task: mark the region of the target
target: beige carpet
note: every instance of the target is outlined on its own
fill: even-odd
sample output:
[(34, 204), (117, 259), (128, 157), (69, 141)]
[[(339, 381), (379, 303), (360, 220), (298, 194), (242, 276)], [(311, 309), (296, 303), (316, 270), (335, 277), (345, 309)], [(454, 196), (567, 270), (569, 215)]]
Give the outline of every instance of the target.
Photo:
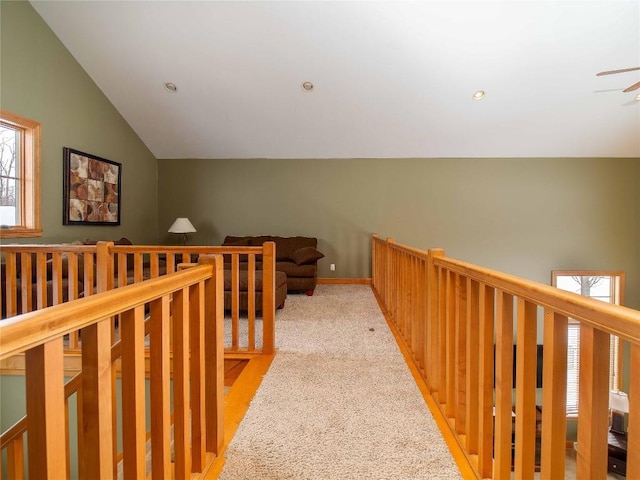
[(227, 461), (219, 478), (223, 480), (252, 479), (386, 479), (460, 479), (458, 470), (393, 338), (369, 286), (319, 285), (313, 297), (289, 294), (285, 308), (276, 313), (276, 341), (279, 351), (226, 453)]

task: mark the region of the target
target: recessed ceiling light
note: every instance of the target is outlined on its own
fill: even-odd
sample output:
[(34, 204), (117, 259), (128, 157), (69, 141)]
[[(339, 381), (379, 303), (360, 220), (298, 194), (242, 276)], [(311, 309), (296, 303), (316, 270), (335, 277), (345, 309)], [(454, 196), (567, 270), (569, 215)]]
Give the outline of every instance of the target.
[(314, 87), (313, 83), (309, 81), (306, 81), (301, 84), (303, 91), (307, 92), (311, 92), (314, 88)]
[(173, 93), (177, 92), (177, 87), (174, 83), (170, 82), (166, 82), (164, 85), (166, 89), (167, 90)]
[(638, 101), (640, 101), (640, 94), (639, 94), (634, 98)]
[(484, 98), (486, 94), (485, 91), (480, 90), (475, 92), (472, 97), (475, 100), (480, 100)]

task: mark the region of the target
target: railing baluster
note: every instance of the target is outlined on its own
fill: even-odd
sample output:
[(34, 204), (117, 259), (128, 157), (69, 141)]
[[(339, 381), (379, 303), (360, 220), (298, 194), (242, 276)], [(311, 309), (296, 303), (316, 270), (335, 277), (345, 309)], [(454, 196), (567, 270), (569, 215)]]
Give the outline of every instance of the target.
[[(240, 274), (239, 267), (239, 254), (231, 254), (232, 261), (231, 266), (231, 290), (232, 294), (231, 307), (231, 324), (232, 350), (239, 350), (239, 344), (239, 280)], [(264, 273), (263, 271), (263, 290), (264, 288)]]
[[(6, 286), (4, 300), (6, 309), (7, 317), (13, 316), (17, 314), (17, 284), (16, 280), (17, 276), (17, 271), (16, 254), (12, 252), (5, 252), (5, 274), (6, 278), (5, 283)], [(28, 288), (30, 293), (29, 285), (23, 285), (23, 288)]]
[[(67, 263), (68, 297), (69, 301), (77, 299), (79, 296), (79, 283), (78, 260), (78, 255), (74, 252), (66, 253)], [(79, 339), (78, 332), (74, 331), (68, 335), (68, 349), (78, 349), (79, 345)]]
[(189, 292), (189, 317), (190, 379), (191, 439), (192, 463), (192, 471), (201, 473), (205, 465), (206, 446), (205, 405), (204, 387), (205, 383), (204, 370), (205, 361), (204, 356), (204, 300), (204, 283), (201, 282), (190, 287)]
[(440, 267), (437, 274), (439, 287), (438, 310), (439, 332), (439, 349), (437, 362), (439, 366), (439, 377), (438, 404), (446, 404), (448, 391), (447, 382), (447, 355), (446, 357), (448, 339), (447, 322), (448, 285), (448, 273), (445, 268)]
[(128, 272), (127, 268), (128, 260), (128, 253), (124, 252), (114, 254), (117, 268), (117, 286), (120, 287), (126, 286), (128, 283)]
[(446, 414), (448, 418), (456, 418), (456, 378), (457, 374), (456, 361), (456, 294), (456, 274), (452, 272), (446, 271), (446, 302), (445, 306), (446, 336), (446, 361), (445, 365), (446, 377), (445, 385), (446, 395)]
[(88, 252), (83, 254), (83, 270), (84, 268), (83, 276), (84, 296), (87, 297), (94, 293), (95, 280), (94, 271), (94, 261), (95, 257), (93, 253)]
[(189, 479), (191, 470), (191, 462), (189, 422), (189, 314), (188, 306), (189, 302), (189, 290), (185, 288), (175, 293), (173, 300), (174, 334), (173, 350), (174, 354), (173, 374), (174, 402), (174, 441), (175, 463), (175, 479)]
[(495, 381), (496, 395), (495, 418), (494, 461), (494, 468), (493, 477), (499, 479), (510, 478), (512, 454), (513, 429), (512, 406), (512, 400), (513, 374), (512, 370), (513, 360), (513, 296), (500, 290), (497, 295), (496, 359), (496, 376)]
[(46, 284), (47, 280), (46, 253), (38, 252), (36, 255), (36, 286), (37, 296), (36, 309), (39, 310), (48, 307), (47, 288)]
[(566, 402), (567, 380), (566, 370), (567, 360), (567, 337), (568, 319), (550, 309), (545, 309), (544, 318), (544, 339), (543, 376), (544, 382), (542, 406), (541, 473), (541, 478), (551, 480), (563, 480), (565, 469), (566, 421)]
[(427, 353), (427, 366), (428, 372), (427, 379), (427, 383), (432, 394), (438, 392), (442, 387), (440, 380), (440, 369), (439, 354), (443, 340), (442, 333), (440, 329), (439, 312), (439, 270), (434, 264), (434, 259), (444, 257), (444, 251), (440, 249), (432, 249), (428, 251), (427, 268), (427, 296), (426, 300), (427, 304), (427, 347), (429, 350)]
[(221, 450), (224, 439), (223, 408), (224, 402), (224, 363), (223, 359), (224, 345), (223, 325), (224, 315), (224, 295), (223, 291), (224, 279), (224, 261), (222, 255), (200, 255), (198, 264), (207, 265), (213, 265), (213, 274), (211, 279), (205, 281), (205, 297), (207, 301), (205, 305), (205, 362), (207, 366), (205, 382), (205, 403), (207, 407), (206, 432), (207, 450), (218, 455)]
[(480, 325), (479, 330), (480, 341), (479, 352), (480, 357), (479, 368), (479, 405), (480, 417), (479, 426), (478, 471), (483, 478), (491, 477), (493, 469), (493, 459), (494, 417), (493, 413), (494, 395), (494, 359), (495, 289), (481, 283), (479, 293), (479, 310), (480, 316), (479, 321)]
[(21, 267), (21, 296), (22, 304), (21, 313), (29, 312), (33, 310), (32, 272), (32, 255), (29, 253), (23, 253), (20, 255)]
[(609, 350), (610, 334), (581, 323), (580, 328), (580, 360), (579, 383), (579, 405), (577, 451), (577, 478), (605, 478), (607, 470), (607, 443), (608, 411), (608, 396)]
[(84, 463), (83, 471), (93, 477), (106, 479), (111, 478), (113, 465), (112, 394), (112, 373), (110, 320), (106, 319), (82, 329), (82, 414), (83, 418), (82, 427), (83, 445), (92, 447), (83, 450), (79, 456), (79, 461)]
[[(248, 345), (247, 347), (249, 351), (255, 351), (255, 327), (256, 313), (255, 290), (255, 279), (256, 275), (255, 254), (248, 254), (248, 271), (247, 269), (248, 277), (247, 305), (248, 328)], [(263, 281), (264, 283), (264, 276)]]
[(66, 463), (66, 446), (62, 440), (66, 435), (66, 427), (63, 414), (65, 401), (63, 375), (63, 344), (61, 337), (44, 344), (27, 350), (25, 354), (26, 370), (26, 410), (29, 421), (28, 448), (28, 466), (30, 478), (42, 479), (49, 478), (64, 478), (67, 472)]
[(466, 434), (467, 393), (466, 388), (466, 379), (467, 373), (466, 369), (467, 341), (467, 293), (466, 289), (467, 285), (466, 279), (460, 275), (455, 275), (455, 291), (456, 289), (455, 301), (456, 305), (455, 310), (455, 352), (454, 356), (455, 360), (455, 408), (456, 430), (459, 434)]
[[(142, 253), (138, 252), (134, 252), (132, 256), (134, 268), (134, 276), (133, 283), (140, 283), (143, 279), (143, 258)], [(127, 254), (130, 255), (132, 254)]]
[(467, 401), (466, 420), (467, 450), (472, 454), (478, 453), (479, 413), (479, 367), (481, 360), (479, 356), (479, 347), (480, 335), (477, 334), (479, 330), (479, 283), (467, 277), (467, 304), (466, 319), (467, 341), (466, 370), (466, 385)]
[(516, 393), (516, 404), (515, 411), (516, 415), (515, 444), (515, 477), (521, 479), (533, 479), (535, 467), (536, 427), (536, 373), (537, 349), (536, 345), (537, 325), (537, 312), (536, 305), (519, 297), (517, 314)]
[(410, 326), (411, 342), (411, 351), (417, 366), (421, 371), (423, 365), (421, 357), (419, 354), (421, 341), (421, 330), (420, 326), (421, 322), (419, 302), (420, 294), (419, 284), (420, 280), (419, 276), (420, 270), (419, 263), (419, 259), (412, 256), (408, 256), (408, 265), (410, 269), (409, 274), (410, 282), (409, 286), (411, 293), (409, 301), (409, 309), (407, 318), (407, 322)]
[(160, 263), (159, 256), (158, 252), (151, 252), (149, 255), (150, 277), (151, 278), (155, 278), (159, 276), (160, 272)]
[(51, 304), (55, 305), (63, 303), (63, 293), (62, 282), (63, 278), (62, 271), (62, 256), (60, 252), (53, 252), (51, 257), (52, 271), (51, 279), (52, 283), (52, 295)]
[(145, 478), (145, 469), (146, 465), (145, 454), (146, 433), (145, 418), (145, 370), (144, 347), (144, 306), (139, 306), (124, 312), (120, 316), (120, 323), (122, 350), (122, 403), (123, 471), (125, 480)]
[(149, 329), (150, 345), (150, 395), (153, 400), (151, 404), (151, 420), (152, 478), (163, 478), (167, 476), (171, 466), (170, 439), (171, 435), (170, 430), (170, 345), (169, 336), (170, 296), (164, 296), (150, 303), (150, 325)]
[(427, 310), (427, 262), (426, 258), (419, 259), (419, 265), (416, 284), (416, 288), (418, 292), (417, 301), (418, 311), (417, 309), (418, 325), (418, 343), (416, 347), (417, 357), (419, 361), (419, 368), (422, 376), (426, 377), (426, 369), (428, 356), (428, 343), (429, 339), (427, 335), (427, 327), (428, 323)]
[(170, 252), (166, 254), (166, 270), (167, 274), (175, 272), (175, 254), (171, 252)]

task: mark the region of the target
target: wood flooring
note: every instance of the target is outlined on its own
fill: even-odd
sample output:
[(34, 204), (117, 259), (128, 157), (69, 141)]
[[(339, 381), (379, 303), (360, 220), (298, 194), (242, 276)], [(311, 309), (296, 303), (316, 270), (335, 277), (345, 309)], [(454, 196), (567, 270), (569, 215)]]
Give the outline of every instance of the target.
[(274, 355), (262, 355), (253, 357), (225, 358), (225, 386), (228, 390), (225, 396), (224, 423), (224, 440), (220, 454), (203, 477), (208, 480), (213, 480), (217, 479), (224, 465), (225, 460), (224, 453), (229, 443), (233, 437), (267, 371), (272, 363)]

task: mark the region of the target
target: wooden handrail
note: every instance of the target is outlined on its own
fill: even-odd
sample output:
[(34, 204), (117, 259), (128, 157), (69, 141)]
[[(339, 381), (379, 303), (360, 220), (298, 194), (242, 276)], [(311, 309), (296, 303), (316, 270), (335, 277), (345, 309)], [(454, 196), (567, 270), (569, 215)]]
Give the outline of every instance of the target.
[[(640, 375), (640, 311), (609, 304), (500, 272), (448, 258), (440, 248), (425, 252), (398, 244), (391, 239), (382, 240), (375, 234), (372, 239), (372, 286), (385, 315), (397, 331), (438, 408), (435, 412), (449, 428), (445, 433), (454, 437), (466, 466), (480, 478), (533, 478), (535, 464), (539, 461), (542, 478), (563, 479), (565, 459), (566, 429), (567, 326), (569, 317), (581, 323), (577, 473), (579, 478), (604, 478), (607, 468), (608, 359), (610, 334), (629, 341), (631, 352), (629, 378), (634, 379)], [(629, 396), (627, 479), (640, 479), (640, 383), (631, 380)], [(536, 395), (537, 334), (543, 321), (544, 325), (541, 421), (537, 416)]]

